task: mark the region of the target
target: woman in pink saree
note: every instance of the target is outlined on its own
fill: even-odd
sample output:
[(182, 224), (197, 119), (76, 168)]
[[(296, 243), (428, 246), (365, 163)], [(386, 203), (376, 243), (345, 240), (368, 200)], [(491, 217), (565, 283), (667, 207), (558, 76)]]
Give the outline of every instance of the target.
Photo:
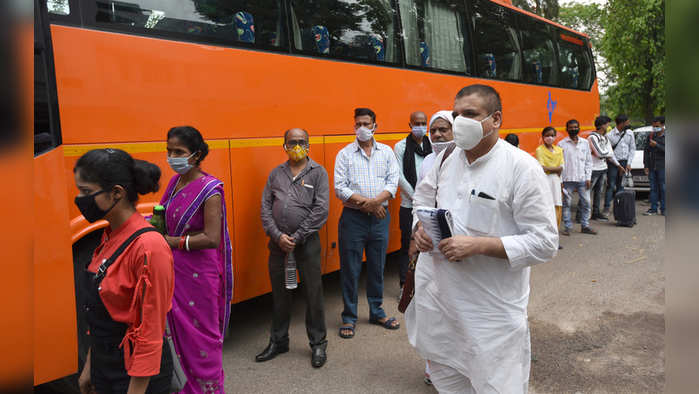
[(188, 380), (182, 393), (225, 393), (222, 354), (223, 339), (228, 326), (232, 293), (232, 249), (227, 227), (223, 182), (200, 170), (200, 163), (208, 153), (208, 146), (197, 129), (187, 126), (169, 129), (167, 140), (168, 163), (177, 174), (171, 180), (160, 202), (166, 209), (167, 241), (173, 251), (175, 274), (175, 287), (171, 310), (168, 314), (168, 320), (177, 353)]

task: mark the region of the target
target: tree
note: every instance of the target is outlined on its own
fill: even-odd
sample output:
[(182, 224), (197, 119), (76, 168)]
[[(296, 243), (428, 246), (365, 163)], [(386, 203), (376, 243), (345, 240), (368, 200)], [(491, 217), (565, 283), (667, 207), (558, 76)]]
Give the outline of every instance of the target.
[(527, 11), (534, 13), (547, 19), (555, 19), (559, 14), (560, 7), (558, 0), (513, 0), (512, 4)]
[(604, 21), (605, 33), (601, 41), (602, 52), (608, 63), (612, 80), (607, 94), (609, 108), (616, 113), (623, 112), (635, 117), (642, 118), (649, 123), (655, 115), (665, 112), (665, 80), (664, 76), (665, 62), (665, 0), (638, 0), (631, 2), (627, 0), (608, 0)]

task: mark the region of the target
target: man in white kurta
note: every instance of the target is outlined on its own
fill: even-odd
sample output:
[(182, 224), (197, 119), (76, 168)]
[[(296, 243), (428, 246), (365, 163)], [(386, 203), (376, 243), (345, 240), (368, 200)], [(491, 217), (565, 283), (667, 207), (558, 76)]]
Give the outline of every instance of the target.
[[(435, 164), (417, 188), (414, 197), (414, 207), (437, 207), (451, 210), (454, 221), (453, 237), (440, 242), (438, 249), (420, 254), (415, 275), (415, 295), (405, 315), (409, 339), (422, 357), (430, 361), (433, 383), (440, 393), (499, 393), (514, 394), (527, 392), (530, 366), (530, 344), (527, 318), (530, 266), (553, 259), (558, 247), (558, 236), (552, 199), (542, 168), (533, 157), (497, 138), (502, 116), (499, 96), (492, 88), (482, 85), (472, 85), (461, 90), (455, 101), (455, 113), (481, 122), (482, 137), (474, 148), (463, 135), (455, 118), (454, 133), (457, 147), (441, 166)], [(418, 222), (414, 236), (418, 247), (423, 253), (432, 249), (432, 242)], [(436, 163), (441, 163), (444, 153), (436, 158)]]

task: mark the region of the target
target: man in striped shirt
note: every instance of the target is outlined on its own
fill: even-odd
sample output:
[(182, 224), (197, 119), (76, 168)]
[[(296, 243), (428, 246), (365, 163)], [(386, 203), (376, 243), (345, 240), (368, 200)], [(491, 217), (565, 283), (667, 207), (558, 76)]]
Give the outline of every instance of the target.
[(343, 338), (353, 338), (357, 317), (358, 283), (364, 251), (366, 252), (367, 268), (367, 297), (370, 309), (370, 322), (391, 329), (398, 329), (399, 325), (395, 318), (388, 318), (382, 307), (385, 257), (388, 243), (390, 216), (387, 210), (388, 200), (395, 197), (399, 179), (399, 167), (393, 151), (389, 146), (377, 142), (373, 137), (377, 126), (375, 113), (369, 108), (356, 108), (354, 115), (356, 140), (341, 150), (336, 157), (334, 173), (334, 186), (336, 196), (343, 202), (344, 208), (340, 219), (338, 231), (340, 259), (340, 269), (344, 308), (342, 315), (343, 324), (338, 334)]

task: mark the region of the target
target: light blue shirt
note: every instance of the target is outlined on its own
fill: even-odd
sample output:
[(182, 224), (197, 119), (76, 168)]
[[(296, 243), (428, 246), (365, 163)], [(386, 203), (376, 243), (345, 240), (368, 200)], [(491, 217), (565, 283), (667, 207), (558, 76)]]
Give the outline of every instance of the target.
[[(399, 168), (399, 181), (398, 185), (401, 190), (401, 207), (412, 208), (412, 198), (415, 190), (405, 177), (403, 169), (404, 164), (403, 161), (407, 143), (405, 138), (396, 143), (394, 150)], [(421, 168), (423, 164), (424, 157), (416, 153), (414, 154), (415, 160), (416, 174), (418, 181)], [(425, 136), (424, 138), (429, 138)]]
[[(388, 191), (394, 198), (398, 186), (399, 178), (399, 166), (393, 151), (389, 146), (379, 143), (374, 140), (370, 156), (367, 155), (356, 140), (340, 151), (336, 156), (334, 172), (334, 187), (336, 196), (344, 203), (355, 193), (367, 198), (374, 198), (384, 191)], [(385, 201), (384, 206), (389, 204)]]

